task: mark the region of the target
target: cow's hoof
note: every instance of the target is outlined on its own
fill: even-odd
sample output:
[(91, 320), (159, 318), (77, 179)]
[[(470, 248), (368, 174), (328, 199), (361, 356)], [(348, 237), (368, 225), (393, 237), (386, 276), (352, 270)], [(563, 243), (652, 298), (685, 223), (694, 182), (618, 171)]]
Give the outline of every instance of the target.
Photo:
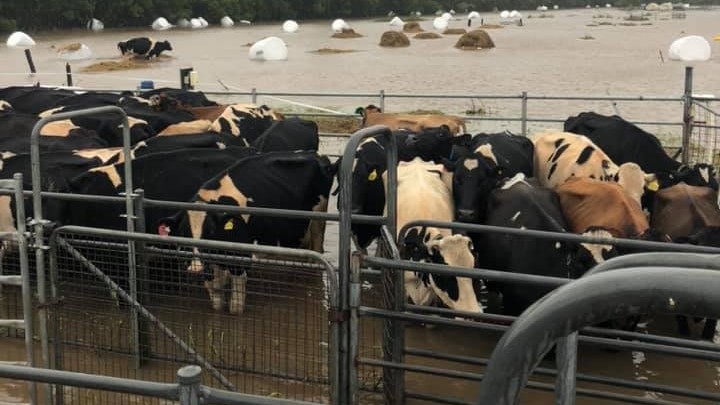
[(229, 308), (229, 312), (232, 314), (242, 314), (244, 311), (246, 295), (247, 281), (247, 274), (243, 274), (239, 276), (231, 276), (231, 281), (232, 291)]

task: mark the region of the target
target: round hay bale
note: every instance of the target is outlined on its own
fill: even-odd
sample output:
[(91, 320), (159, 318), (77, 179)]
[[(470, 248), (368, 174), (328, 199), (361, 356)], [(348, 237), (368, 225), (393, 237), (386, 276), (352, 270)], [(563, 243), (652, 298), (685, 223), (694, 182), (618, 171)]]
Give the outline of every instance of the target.
[(479, 29), (500, 29), (505, 27), (503, 25), (493, 24), (484, 24), (480, 26)]
[(461, 35), (466, 33), (467, 31), (463, 28), (447, 28), (443, 33), (443, 35)]
[(360, 34), (355, 32), (352, 28), (343, 28), (341, 32), (337, 32), (332, 35), (331, 38), (342, 38), (340, 39), (355, 38), (361, 37), (364, 36)]
[(483, 30), (473, 30), (461, 36), (455, 45), (455, 47), (460, 49), (467, 50), (494, 48), (495, 44), (487, 33)]
[(421, 28), (421, 27), (418, 21), (412, 21), (404, 24), (403, 28), (403, 32), (410, 33), (417, 33), (425, 31)]
[(442, 35), (438, 34), (434, 32), (422, 32), (415, 35), (414, 38), (419, 39), (437, 39), (442, 38)]
[(385, 47), (406, 47), (410, 45), (410, 41), (408, 37), (404, 33), (396, 31), (385, 31), (382, 35), (379, 45)]
[(68, 52), (72, 52), (79, 51), (82, 47), (82, 43), (69, 43), (71, 44), (66, 44), (58, 47), (57, 49), (57, 53)]

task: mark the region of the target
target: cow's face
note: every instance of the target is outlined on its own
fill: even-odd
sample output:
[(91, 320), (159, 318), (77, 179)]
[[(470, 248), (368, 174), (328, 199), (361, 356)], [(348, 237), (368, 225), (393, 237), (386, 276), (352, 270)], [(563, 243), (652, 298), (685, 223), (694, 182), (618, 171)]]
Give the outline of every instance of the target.
[[(436, 160), (440, 157), (449, 157), (453, 143), (453, 137), (447, 125), (441, 125), (443, 126), (424, 129), (408, 141), (413, 144), (411, 149), (415, 151), (416, 155), (426, 161), (432, 161)], [(461, 140), (466, 140), (469, 136), (465, 138), (458, 137), (457, 142)]]
[[(579, 278), (595, 266), (619, 255), (617, 248), (609, 244), (599, 244), (581, 243), (578, 247), (571, 264), (571, 278)], [(595, 228), (587, 230), (582, 236), (610, 239), (614, 236), (607, 230), (600, 228)]]
[(160, 48), (160, 50), (163, 50), (172, 51), (173, 49), (170, 43), (166, 40), (167, 41), (159, 42), (158, 45)]
[[(472, 242), (466, 235), (441, 235), (436, 228), (421, 229), (412, 229), (408, 232), (404, 240), (404, 255), (416, 261), (427, 262), (437, 264), (443, 264), (455, 267), (473, 268), (475, 261)], [(438, 298), (449, 308), (457, 310), (478, 313), (483, 313), (482, 308), (479, 304), (475, 292), (472, 279), (464, 277), (444, 276), (432, 273), (416, 273), (426, 287), (431, 289)]]
[(369, 138), (362, 142), (353, 161), (352, 174), (352, 213), (358, 214), (362, 213), (372, 215), (381, 214), (385, 203), (385, 195), (382, 177), (385, 171), (386, 165), (386, 161), (385, 148), (374, 138)]
[(486, 209), (486, 198), (489, 194), (498, 184), (503, 172), (502, 168), (498, 167), (489, 159), (479, 154), (472, 153), (460, 156), (456, 162), (445, 162), (446, 169), (454, 172), (453, 181), (453, 193), (455, 205), (455, 216), (458, 221), (475, 223), (484, 220)]
[(718, 183), (714, 166), (702, 163), (698, 163), (691, 167), (683, 166), (677, 170), (675, 177), (677, 182), (684, 182), (689, 185), (696, 186), (710, 187), (717, 191), (718, 187)]

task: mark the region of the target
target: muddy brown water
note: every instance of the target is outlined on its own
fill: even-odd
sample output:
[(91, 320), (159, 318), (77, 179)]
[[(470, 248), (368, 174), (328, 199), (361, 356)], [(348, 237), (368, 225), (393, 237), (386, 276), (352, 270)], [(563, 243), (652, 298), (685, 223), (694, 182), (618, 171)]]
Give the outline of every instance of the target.
[[(349, 21), (354, 30), (365, 36), (353, 39), (332, 39), (329, 22), (302, 23), (297, 34), (283, 34), (279, 24), (240, 26), (230, 29), (212, 28), (196, 31), (107, 30), (97, 34), (79, 31), (34, 34), (38, 45), (32, 50), (39, 74), (28, 76), (23, 53), (0, 46), (0, 86), (28, 83), (63, 84), (65, 63), (56, 57), (55, 48), (71, 42), (84, 42), (94, 51), (95, 59), (72, 63), (75, 71), (95, 62), (119, 60), (116, 43), (129, 37), (148, 35), (172, 41), (175, 50), (146, 69), (74, 75), (76, 86), (101, 89), (135, 88), (141, 80), (153, 80), (157, 86), (177, 86), (178, 68), (193, 66), (199, 73), (201, 90), (214, 91), (235, 90), (359, 93), (380, 91), (422, 94), (518, 94), (524, 90), (537, 95), (635, 95), (678, 96), (682, 93), (684, 64), (667, 60), (667, 48), (673, 39), (686, 34), (702, 35), (709, 39), (719, 34), (717, 23), (720, 10), (688, 10), (683, 18), (672, 18), (671, 13), (655, 13), (633, 26), (624, 25), (628, 12), (609, 8), (546, 13), (524, 12), (524, 27), (509, 25), (489, 31), (497, 48), (469, 53), (453, 48), (457, 36), (411, 42), (411, 47), (395, 49), (378, 47), (380, 35), (391, 28), (385, 23), (367, 20)], [(152, 297), (148, 308), (228, 375), (239, 390), (256, 394), (327, 402), (326, 374), (327, 330), (322, 278), (316, 275), (293, 285), (275, 277), (250, 284), (249, 307), (242, 318), (213, 312), (198, 280), (186, 280)], [(148, 334), (155, 357), (136, 371), (128, 351), (127, 310), (117, 306), (104, 288), (80, 290), (77, 285), (93, 285), (88, 276), (69, 290), (61, 315), (64, 369), (159, 381), (173, 381), (176, 368), (192, 360), (153, 327)], [(580, 372), (720, 392), (720, 364), (640, 352), (612, 352), (582, 345), (578, 360)], [(498, 335), (443, 327), (407, 326), (407, 346), (487, 358)], [(574, 114), (590, 108), (605, 114), (619, 112), (635, 120), (681, 119), (681, 105), (670, 103), (652, 104), (560, 101), (530, 104), (530, 114), (539, 117)], [(520, 103), (470, 98), (459, 101), (419, 99), (387, 100), (395, 110), (437, 109), (458, 114), (479, 107), (491, 115), (518, 115)], [(473, 401), (479, 383), (407, 373), (408, 391)], [(378, 101), (373, 98), (317, 98), (261, 97), (259, 101), (280, 109), (306, 111), (309, 105), (350, 113), (359, 105)], [(278, 35), (288, 43), (289, 59), (282, 62), (256, 62), (248, 59), (246, 44), (269, 35)], [(695, 92), (720, 95), (717, 54), (709, 61), (695, 64)], [(146, 403), (147, 399), (65, 388), (67, 403)], [(362, 321), (361, 356), (378, 357), (381, 337), (377, 320)], [(24, 360), (22, 339), (0, 336), (0, 361)], [(27, 402), (25, 383), (1, 380), (0, 402)], [(459, 371), (482, 372), (481, 367), (408, 356), (408, 362)], [(643, 330), (671, 335), (675, 332), (673, 319), (650, 319)], [(16, 291), (5, 287), (0, 315), (17, 314)], [(527, 389), (522, 404), (545, 404), (553, 402), (548, 393)], [(327, 257), (337, 259), (337, 226), (330, 225), (326, 236)], [(508, 127), (517, 131), (517, 124), (484, 121), (471, 123), (472, 131)], [(362, 368), (364, 388), (377, 387), (380, 369)], [(358, 51), (324, 56), (313, 52), (324, 47)], [(603, 405), (618, 402), (580, 397), (578, 404)], [(676, 399), (652, 392), (626, 391), (645, 398)], [(379, 287), (371, 282), (363, 294), (376, 301)], [(379, 395), (364, 393), (363, 403), (379, 403)], [(496, 14), (483, 14), (485, 24), (500, 22)], [(342, 149), (342, 141), (324, 147), (331, 154)], [(203, 381), (214, 386), (221, 386), (206, 372)], [(451, 27), (465, 27), (464, 18), (451, 21)], [(431, 30), (431, 19), (420, 23), (427, 30)], [(587, 388), (606, 389), (597, 385), (580, 384)], [(708, 402), (690, 400), (686, 403), (703, 404)], [(710, 42), (716, 52), (720, 43)]]

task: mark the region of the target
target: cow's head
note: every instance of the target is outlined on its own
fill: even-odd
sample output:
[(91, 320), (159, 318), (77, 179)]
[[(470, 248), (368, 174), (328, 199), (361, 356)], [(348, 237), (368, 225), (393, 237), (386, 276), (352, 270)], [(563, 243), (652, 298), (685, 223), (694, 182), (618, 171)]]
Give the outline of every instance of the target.
[(352, 196), (351, 209), (352, 213), (357, 214), (377, 215), (382, 214), (385, 203), (385, 194), (382, 176), (385, 172), (387, 164), (385, 151), (385, 147), (376, 136), (362, 141), (356, 152), (352, 168)]
[[(408, 231), (403, 242), (403, 256), (407, 257), (414, 261), (442, 264), (455, 267), (474, 268), (475, 259), (472, 242), (466, 235), (444, 235), (435, 228), (413, 228)], [(432, 273), (416, 273), (426, 288), (430, 288), (439, 299), (449, 308), (456, 310), (469, 312), (482, 313), (482, 308), (477, 299), (471, 278), (439, 275)]]
[(716, 171), (714, 166), (703, 163), (697, 163), (691, 167), (687, 166), (681, 166), (674, 175), (676, 183), (683, 182), (692, 186), (709, 187), (715, 190), (718, 190), (718, 184)]
[(438, 127), (424, 128), (420, 133), (408, 138), (406, 147), (413, 152), (414, 156), (418, 156), (426, 161), (433, 161), (437, 163), (441, 162), (443, 158), (450, 158), (454, 145), (459, 147), (468, 146), (470, 142), (471, 136), (467, 134), (460, 136), (454, 137), (447, 125), (442, 125)]
[(156, 43), (156, 48), (157, 46), (158, 51), (163, 51), (167, 50), (168, 51), (172, 51), (173, 49), (169, 41), (166, 40), (161, 42)]
[(628, 193), (631, 198), (641, 205), (642, 196), (646, 191), (654, 192), (659, 189), (659, 184), (657, 176), (651, 173), (645, 173), (636, 163), (628, 162), (619, 166), (613, 179)]
[(464, 147), (463, 150), (457, 149), (459, 155), (455, 161), (446, 160), (443, 162), (448, 171), (453, 171), (453, 196), (455, 204), (455, 216), (458, 221), (475, 223), (484, 220), (486, 213), (487, 203), (486, 199), (492, 189), (497, 187), (503, 174), (503, 169), (495, 165), (493, 161), (480, 154), (474, 153)]
[[(571, 271), (570, 278), (579, 278), (596, 265), (619, 255), (618, 249), (614, 246), (609, 244), (580, 243), (578, 247), (571, 264)], [(599, 227), (590, 227), (581, 235), (589, 237), (608, 239), (614, 239), (614, 235), (612, 231)]]

